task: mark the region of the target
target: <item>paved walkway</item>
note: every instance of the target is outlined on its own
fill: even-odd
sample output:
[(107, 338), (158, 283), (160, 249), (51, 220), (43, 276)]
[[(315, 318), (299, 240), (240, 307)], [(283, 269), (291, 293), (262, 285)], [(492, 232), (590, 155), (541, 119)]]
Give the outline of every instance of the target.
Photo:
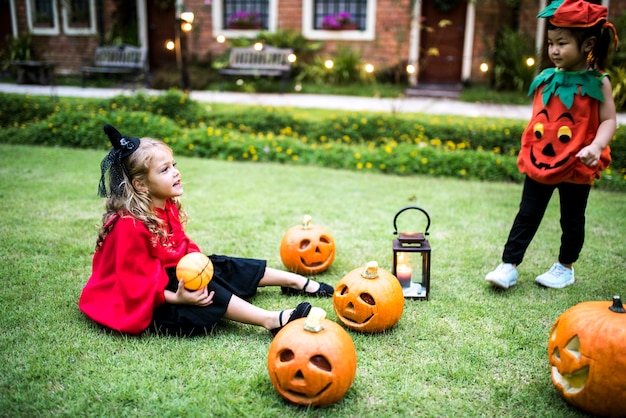
[[(421, 113), (437, 115), (456, 115), (472, 117), (497, 117), (526, 120), (530, 118), (531, 106), (527, 105), (475, 104), (441, 98), (420, 97), (414, 98), (396, 98), (398, 99), (304, 94), (274, 94), (256, 93), (252, 94), (214, 91), (192, 91), (189, 96), (195, 100), (207, 103), (233, 103), (245, 105), (262, 105), (278, 107), (322, 108), (343, 110), (392, 112), (405, 113)], [(21, 85), (0, 83), (0, 92), (37, 95), (46, 95), (68, 97), (86, 97), (91, 98), (100, 97), (107, 98), (123, 94), (135, 94), (137, 90), (114, 88), (105, 88), (54, 86)], [(618, 124), (626, 125), (626, 113), (619, 113), (618, 118)], [(161, 90), (140, 90), (148, 94), (162, 94)]]

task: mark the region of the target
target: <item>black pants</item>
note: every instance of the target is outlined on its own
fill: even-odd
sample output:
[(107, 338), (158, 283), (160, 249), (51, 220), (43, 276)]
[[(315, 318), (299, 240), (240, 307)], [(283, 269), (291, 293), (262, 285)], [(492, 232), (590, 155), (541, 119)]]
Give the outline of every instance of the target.
[(525, 253), (540, 225), (554, 190), (558, 188), (560, 200), (560, 223), (562, 232), (560, 249), (558, 261), (562, 264), (572, 264), (577, 260), (582, 249), (585, 236), (585, 213), (591, 186), (571, 183), (562, 183), (554, 185), (541, 184), (526, 176), (519, 209), (504, 248), (502, 262), (519, 265), (522, 261)]

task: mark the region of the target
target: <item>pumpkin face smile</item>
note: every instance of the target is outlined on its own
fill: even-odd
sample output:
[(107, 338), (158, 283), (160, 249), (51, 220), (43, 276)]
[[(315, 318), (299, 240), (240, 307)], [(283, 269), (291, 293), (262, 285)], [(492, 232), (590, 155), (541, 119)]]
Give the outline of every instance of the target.
[(285, 349), (278, 356), (280, 364), (275, 368), (276, 380), (280, 389), (283, 393), (287, 393), (294, 397), (310, 403), (316, 402), (332, 386), (332, 367), (328, 359), (321, 355), (315, 355), (307, 359), (298, 358), (296, 353), (289, 349)]
[(275, 390), (285, 399), (293, 403), (301, 405), (323, 406), (332, 404), (341, 399), (350, 387), (355, 377), (357, 364), (356, 349), (349, 334), (338, 324), (325, 318), (325, 313), (321, 308), (313, 307), (307, 318), (301, 318), (287, 324), (275, 337), (268, 350), (268, 372)]
[(331, 236), (322, 233), (319, 237), (312, 237), (308, 239), (302, 239), (298, 246), (298, 251), (300, 254), (300, 261), (302, 265), (311, 269), (316, 269), (328, 263), (329, 259), (334, 258), (334, 243)]
[(550, 121), (550, 116), (547, 109), (543, 109), (534, 119), (533, 132), (535, 140), (530, 148), (530, 160), (533, 166), (542, 170), (552, 170), (560, 167), (566, 164), (571, 157), (575, 150), (568, 147), (572, 139), (572, 129), (574, 125), (573, 118), (569, 112), (565, 112), (559, 115), (554, 121)]
[[(551, 368), (552, 380), (562, 387), (563, 392), (569, 395), (575, 395), (584, 389), (589, 377), (589, 372), (591, 359), (580, 352), (580, 339), (576, 334), (561, 348), (555, 347), (553, 351), (553, 356), (554, 364)], [(552, 331), (555, 333), (554, 338), (556, 338), (557, 327)]]
[(354, 326), (365, 325), (377, 314), (378, 308), (374, 299), (370, 294), (365, 292), (357, 295), (348, 296), (349, 289), (345, 284), (341, 284), (337, 291), (339, 300), (340, 297), (345, 297), (347, 301), (342, 311), (342, 319)]
[(328, 269), (334, 261), (335, 255), (335, 243), (333, 238), (324, 228), (312, 224), (312, 217), (305, 214), (302, 225), (297, 225), (289, 229), (284, 235), (281, 241), (280, 248), (280, 253), (281, 259), (286, 268), (291, 271), (300, 274), (315, 274), (320, 273)]
[(377, 262), (370, 262), (363, 268), (358, 268), (345, 275), (339, 282), (333, 295), (333, 306), (338, 318), (346, 327), (358, 331), (370, 333), (382, 332), (394, 326), (399, 320), (403, 312), (404, 304), (404, 295), (399, 280), (389, 272), (383, 269), (379, 269)]

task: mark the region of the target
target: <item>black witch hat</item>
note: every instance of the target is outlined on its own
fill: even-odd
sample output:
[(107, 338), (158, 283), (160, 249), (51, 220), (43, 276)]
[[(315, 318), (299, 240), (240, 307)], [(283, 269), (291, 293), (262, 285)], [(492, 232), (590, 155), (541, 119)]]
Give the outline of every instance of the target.
[[(97, 194), (102, 197), (106, 197), (112, 194), (121, 194), (122, 189), (121, 186), (126, 179), (130, 179), (126, 167), (124, 163), (124, 159), (133, 153), (139, 146), (140, 142), (139, 138), (130, 137), (122, 135), (118, 130), (109, 124), (104, 124), (104, 133), (108, 136), (113, 147), (105, 158), (101, 161), (101, 176)], [(109, 170), (109, 189), (108, 194), (105, 182), (105, 174)]]

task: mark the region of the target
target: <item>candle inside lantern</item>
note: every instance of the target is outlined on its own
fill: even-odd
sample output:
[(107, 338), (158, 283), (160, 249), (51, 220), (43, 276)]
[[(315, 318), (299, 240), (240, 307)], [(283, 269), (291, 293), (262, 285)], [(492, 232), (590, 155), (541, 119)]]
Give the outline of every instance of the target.
[(407, 264), (399, 264), (396, 268), (396, 276), (400, 282), (401, 287), (411, 287), (411, 277), (413, 274), (413, 269)]

